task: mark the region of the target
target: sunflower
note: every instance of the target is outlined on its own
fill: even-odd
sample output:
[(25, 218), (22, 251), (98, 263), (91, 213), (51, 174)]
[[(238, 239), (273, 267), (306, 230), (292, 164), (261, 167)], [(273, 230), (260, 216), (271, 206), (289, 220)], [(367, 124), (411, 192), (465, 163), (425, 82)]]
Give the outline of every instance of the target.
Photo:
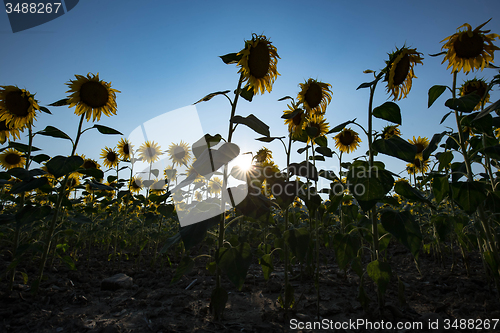
[(68, 177), (68, 182), (67, 180), (66, 186), (69, 190), (73, 189), (80, 184), (80, 177), (78, 173), (71, 173)]
[(247, 85), (252, 89), (255, 94), (259, 93), (263, 94), (266, 90), (271, 93), (272, 89), (272, 86), (278, 75), (281, 75), (277, 71), (277, 59), (279, 58), (276, 47), (272, 45), (266, 36), (253, 34), (252, 39), (245, 41), (245, 48), (238, 53), (241, 58), (236, 65), (241, 66), (238, 72), (243, 74), (243, 82), (249, 81)]
[(401, 135), (401, 133), (398, 127), (400, 126), (398, 125), (388, 125), (384, 127), (382, 131), (382, 138), (384, 139), (388, 139), (392, 137), (392, 136), (396, 136), (400, 137)]
[(22, 153), (12, 148), (9, 148), (0, 154), (0, 166), (7, 170), (14, 168), (23, 168), (25, 165), (25, 161), (26, 161)]
[(497, 139), (500, 139), (500, 128), (496, 128), (494, 131), (494, 134)]
[(7, 124), (14, 128), (21, 129), (32, 124), (33, 120), (36, 119), (36, 110), (40, 110), (39, 106), (31, 93), (25, 89), (21, 89), (15, 86), (1, 86), (0, 95), (0, 120), (5, 120)]
[(117, 146), (119, 156), (120, 155), (121, 160), (130, 160), (130, 158), (133, 154), (133, 145), (126, 139), (122, 138), (119, 142)]
[[(493, 41), (500, 36), (496, 34), (491, 34), (485, 35), (491, 30), (479, 30), (491, 20), (490, 19), (473, 30), (469, 24), (465, 23), (457, 29), (458, 32), (444, 39), (440, 42), (446, 42), (441, 49), (447, 49), (445, 57), (442, 62), (448, 61), (448, 70), (451, 66), (453, 72), (463, 70), (466, 74), (477, 69), (483, 70), (490, 62), (494, 62), (494, 51), (499, 49), (497, 46), (493, 45)], [(459, 30), (465, 26), (465, 30), (461, 31)]]
[(175, 169), (171, 166), (167, 167), (166, 167), (164, 171), (164, 176), (166, 180), (168, 180), (169, 184), (173, 179), (175, 179), (177, 174), (177, 170)]
[(152, 141), (147, 140), (149, 141), (147, 141), (141, 145), (137, 151), (139, 153), (139, 157), (140, 159), (149, 163), (153, 163), (157, 161), (162, 154), (160, 146), (153, 141)]
[(120, 160), (118, 154), (111, 148), (105, 147), (102, 151), (100, 157), (104, 160), (103, 162), (104, 166), (108, 168), (112, 168), (117, 167)]
[(485, 104), (490, 102), (490, 97), (489, 93), (485, 94), (488, 89), (488, 85), (484, 79), (479, 79), (475, 78), (470, 80), (465, 81), (459, 89), (461, 97), (469, 94), (474, 93), (478, 95), (482, 98), (484, 97), (484, 100), (477, 105), (474, 109), (476, 111), (480, 110), (481, 106)]
[(172, 143), (167, 151), (173, 163), (173, 165), (187, 165), (191, 158), (191, 154), (190, 153), (188, 144), (182, 141), (178, 144), (176, 144)]
[(410, 49), (405, 46), (388, 55), (390, 60), (386, 62), (388, 67), (385, 77), (385, 81), (387, 81), (387, 92), (394, 97), (393, 100), (399, 100), (406, 97), (412, 86), (412, 79), (416, 77), (413, 70), (414, 65), (418, 63), (422, 64), (422, 60), (421, 53), (417, 52), (416, 49)]
[(90, 158), (86, 158), (85, 155), (80, 156), (82, 157), (84, 161), (81, 167), (85, 169), (91, 169), (95, 168), (96, 169), (100, 169), (100, 164), (96, 161), (95, 160)]
[(312, 138), (309, 134), (308, 137), (308, 143), (313, 139), (326, 135), (329, 129), (329, 126), (325, 119), (323, 115), (317, 114), (312, 114), (309, 118), (306, 127), (316, 128), (315, 132), (316, 132)]
[(164, 179), (158, 179), (151, 185), (150, 190), (150, 191), (157, 194), (161, 194), (165, 192), (165, 187), (166, 183)]
[(407, 164), (407, 172), (410, 174), (416, 175), (420, 173), (426, 173), (429, 169), (429, 163), (430, 163), (429, 159), (423, 161), (420, 157), (416, 157), (412, 164), (411, 163)]
[(262, 147), (262, 148), (258, 150), (253, 158), (257, 163), (261, 163), (262, 164), (266, 162), (270, 162), (272, 159), (272, 151), (264, 147)]
[(186, 171), (186, 175), (187, 177), (194, 176), (198, 177), (199, 175), (199, 174), (193, 166), (194, 165), (192, 165), (188, 167)]
[(222, 189), (222, 180), (218, 177), (214, 177), (209, 181), (208, 186), (208, 192), (212, 194), (216, 194), (221, 193)]
[(13, 140), (19, 139), (20, 137), (19, 129), (12, 127), (8, 125), (7, 124), (5, 120), (0, 120), (0, 144), (4, 144), (11, 135)]
[(285, 125), (288, 125), (288, 130), (290, 134), (295, 137), (300, 136), (304, 128), (306, 120), (306, 116), (304, 110), (298, 107), (293, 101), (291, 105), (287, 105), (289, 109), (284, 111), (284, 115), (288, 115), (298, 111), (296, 115), (291, 118), (285, 120)]
[(142, 188), (142, 181), (141, 177), (134, 177), (130, 179), (129, 187), (131, 192), (133, 192), (138, 193)]
[(410, 142), (408, 143), (410, 143), (416, 147), (417, 151), (416, 153), (416, 157), (421, 157), (422, 155), (422, 153), (429, 144), (429, 142), (428, 138), (419, 136), (417, 139), (414, 136), (412, 141), (412, 139), (407, 140)]
[(197, 201), (201, 202), (203, 199), (203, 195), (200, 191), (196, 191), (194, 196), (196, 201)]
[(335, 142), (335, 147), (342, 152), (349, 153), (355, 151), (359, 145), (361, 141), (358, 133), (349, 128), (344, 128), (341, 132), (334, 137)]
[(71, 89), (66, 93), (72, 93), (69, 97), (69, 107), (76, 106), (75, 113), (77, 115), (81, 115), (86, 114), (87, 121), (90, 121), (91, 116), (93, 116), (92, 121), (98, 120), (99, 121), (102, 114), (109, 116), (116, 113), (117, 106), (115, 93), (120, 91), (111, 88), (111, 83), (108, 83), (99, 79), (99, 73), (96, 75), (88, 72), (87, 77), (80, 75), (75, 75), (76, 80), (71, 80), (67, 84)]
[(298, 100), (305, 106), (306, 112), (310, 115), (311, 113), (318, 114), (323, 114), (326, 112), (326, 108), (331, 101), (332, 93), (330, 89), (331, 85), (327, 83), (324, 83), (310, 78), (304, 83), (299, 84), (301, 90), (298, 95)]

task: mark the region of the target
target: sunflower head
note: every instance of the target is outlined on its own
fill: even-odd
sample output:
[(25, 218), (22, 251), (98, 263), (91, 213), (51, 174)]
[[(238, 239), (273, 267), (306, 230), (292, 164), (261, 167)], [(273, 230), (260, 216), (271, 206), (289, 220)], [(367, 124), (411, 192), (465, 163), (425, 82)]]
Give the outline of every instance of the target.
[(172, 167), (173, 166), (169, 166), (165, 168), (164, 172), (164, 176), (166, 180), (170, 183), (175, 179), (177, 174), (177, 170)]
[(131, 192), (136, 193), (138, 193), (142, 188), (143, 187), (142, 182), (142, 178), (140, 177), (132, 177), (130, 180), (129, 187)]
[(133, 146), (128, 140), (128, 139), (123, 138), (122, 137), (117, 146), (119, 156), (120, 155), (121, 160), (130, 160), (130, 158), (133, 154)]
[(429, 169), (429, 163), (430, 163), (429, 159), (423, 161), (421, 157), (415, 157), (413, 163), (411, 163), (407, 164), (407, 172), (410, 174), (416, 175), (422, 173), (426, 173)]
[(36, 117), (36, 111), (41, 109), (31, 93), (25, 89), (21, 89), (15, 86), (1, 86), (0, 93), (0, 120), (5, 121), (11, 128), (22, 129), (31, 125)]
[(400, 49), (398, 49), (389, 55), (389, 59), (387, 62), (387, 68), (385, 77), (385, 81), (387, 81), (387, 91), (393, 98), (393, 100), (399, 100), (406, 97), (412, 86), (412, 79), (416, 77), (413, 69), (416, 63), (422, 64), (422, 60), (421, 53), (417, 52), (416, 49), (410, 49), (404, 46)]
[(324, 83), (310, 78), (304, 83), (299, 84), (301, 90), (298, 95), (298, 101), (303, 104), (305, 109), (308, 114), (323, 114), (326, 112), (326, 108), (331, 101), (332, 93), (330, 89), (331, 85), (327, 83)]
[(117, 167), (120, 160), (118, 155), (115, 151), (115, 150), (111, 148), (105, 147), (102, 151), (100, 156), (103, 160), (103, 163), (105, 167), (109, 168), (113, 168)]
[(76, 186), (80, 185), (80, 175), (77, 173), (72, 173), (68, 176), (68, 180), (66, 184), (66, 187), (70, 190), (74, 189)]
[(398, 125), (388, 125), (384, 127), (382, 131), (382, 138), (384, 139), (388, 139), (392, 137), (392, 136), (396, 136), (400, 137), (401, 135), (401, 133), (398, 127), (400, 126)]
[(222, 189), (222, 180), (218, 177), (212, 177), (208, 183), (208, 192), (211, 194), (217, 194), (221, 193)]
[(487, 92), (488, 88), (488, 85), (484, 79), (479, 79), (475, 78), (470, 80), (465, 81), (459, 89), (460, 96), (464, 96), (469, 94), (474, 93), (483, 98), (482, 102), (478, 103), (474, 109), (476, 111), (480, 110), (482, 104), (490, 103), (490, 96)]
[(169, 148), (167, 152), (168, 153), (173, 164), (181, 166), (182, 165), (187, 165), (191, 158), (190, 150), (188, 144), (182, 141), (178, 144), (172, 143)]
[(310, 115), (306, 124), (306, 130), (307, 128), (308, 134), (307, 144), (308, 143), (310, 143), (312, 139), (313, 140), (319, 137), (325, 136), (328, 132), (329, 128), (329, 126), (326, 120), (322, 114), (313, 114), (311, 115)]
[(67, 84), (70, 89), (67, 93), (72, 93), (69, 97), (69, 107), (76, 106), (75, 111), (76, 116), (85, 114), (88, 122), (92, 115), (92, 121), (98, 120), (99, 121), (102, 114), (109, 116), (116, 114), (117, 105), (116, 102), (116, 92), (121, 92), (111, 88), (111, 84), (99, 79), (99, 73), (96, 75), (88, 72), (87, 77), (80, 75), (75, 75), (76, 80), (71, 80)]
[(288, 130), (290, 135), (296, 137), (301, 135), (303, 130), (306, 123), (306, 114), (302, 108), (299, 108), (297, 104), (292, 102), (293, 103), (287, 105), (289, 109), (284, 111), (284, 115), (290, 115), (294, 114), (292, 118), (285, 119), (285, 125), (288, 125)]
[(100, 169), (100, 164), (96, 161), (95, 160), (90, 158), (86, 158), (83, 154), (82, 156), (84, 162), (81, 167), (85, 169), (91, 169), (95, 168), (96, 169)]
[(261, 163), (262, 164), (266, 162), (270, 162), (272, 159), (272, 151), (264, 147), (260, 148), (262, 149), (259, 149), (253, 158), (257, 163)]
[(413, 139), (408, 139), (409, 143), (410, 143), (416, 147), (417, 153), (416, 151), (416, 156), (422, 156), (422, 153), (429, 144), (429, 142), (428, 138), (419, 136), (418, 138), (413, 137)]
[(0, 144), (4, 144), (11, 136), (13, 140), (19, 139), (20, 138), (20, 134), (19, 129), (15, 128), (10, 125), (9, 126), (5, 120), (0, 120)]
[(266, 90), (271, 93), (272, 89), (272, 86), (278, 75), (281, 75), (277, 71), (277, 61), (279, 58), (276, 47), (268, 40), (266, 36), (253, 34), (252, 39), (245, 41), (245, 48), (238, 53), (242, 58), (238, 61), (238, 66), (240, 66), (238, 73), (242, 73), (244, 82), (248, 81), (248, 85), (254, 92), (263, 94)]
[(25, 158), (22, 153), (18, 151), (13, 148), (9, 148), (0, 154), (0, 165), (3, 168), (7, 170), (14, 168), (23, 168), (25, 165)]
[[(500, 37), (498, 34), (488, 34), (491, 30), (481, 30), (491, 19), (472, 30), (471, 26), (466, 23), (459, 27), (456, 33), (448, 37), (441, 41), (446, 43), (441, 47), (446, 50), (446, 55), (442, 62), (448, 61), (448, 69), (452, 66), (452, 72), (463, 70), (466, 74), (472, 71), (479, 69), (483, 70), (487, 66), (489, 62), (494, 62), (494, 51), (500, 49), (492, 43), (494, 40)], [(459, 29), (464, 28), (463, 31)]]
[(163, 154), (159, 145), (153, 141), (152, 141), (147, 140), (149, 141), (147, 141), (141, 145), (137, 151), (139, 155), (139, 158), (144, 161), (149, 163), (153, 163), (157, 161), (159, 158), (159, 156)]
[(361, 140), (358, 133), (349, 128), (344, 128), (341, 132), (334, 137), (335, 143), (335, 147), (342, 152), (349, 153), (355, 151), (359, 145)]

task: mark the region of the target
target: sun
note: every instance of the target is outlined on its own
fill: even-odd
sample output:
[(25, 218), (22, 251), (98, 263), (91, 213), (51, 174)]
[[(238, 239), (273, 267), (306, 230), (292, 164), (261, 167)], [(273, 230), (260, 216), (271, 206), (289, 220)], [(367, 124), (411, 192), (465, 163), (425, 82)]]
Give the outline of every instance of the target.
[(236, 165), (242, 172), (246, 172), (249, 171), (252, 165), (252, 155), (248, 153), (246, 154), (244, 154), (237, 156), (233, 162), (235, 167)]

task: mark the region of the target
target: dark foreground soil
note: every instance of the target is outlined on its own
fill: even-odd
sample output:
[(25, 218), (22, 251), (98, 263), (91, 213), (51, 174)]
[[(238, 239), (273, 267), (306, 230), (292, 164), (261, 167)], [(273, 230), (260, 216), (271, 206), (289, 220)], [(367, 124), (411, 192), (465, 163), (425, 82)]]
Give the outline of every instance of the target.
[[(370, 279), (365, 279), (365, 290), (372, 301), (365, 311), (357, 300), (359, 279), (353, 271), (344, 272), (339, 270), (331, 251), (323, 255), (320, 278), (320, 317), (318, 321), (316, 309), (316, 290), (311, 278), (302, 281), (298, 278), (292, 281), (295, 292), (296, 306), (289, 319), (285, 319), (284, 312), (279, 306), (278, 298), (282, 289), (284, 276), (282, 267), (277, 267), (268, 281), (264, 280), (260, 266), (256, 262), (250, 267), (246, 281), (240, 292), (226, 278), (222, 285), (229, 293), (223, 321), (212, 321), (209, 310), (210, 296), (215, 284), (214, 278), (205, 268), (205, 263), (197, 260), (195, 269), (176, 284), (169, 285), (177, 265), (168, 266), (165, 262), (153, 265), (148, 258), (124, 260), (119, 269), (106, 260), (107, 255), (92, 257), (89, 266), (83, 258), (77, 263), (78, 270), (72, 271), (55, 261), (55, 268), (46, 272), (47, 280), (42, 281), (40, 295), (32, 296), (29, 283), (24, 285), (20, 274), (16, 280), (15, 290), (8, 292), (4, 274), (0, 283), (0, 332), (101, 332), (105, 333), (134, 332), (312, 332), (321, 331), (344, 332), (500, 332), (500, 322), (496, 323), (500, 316), (500, 302), (497, 291), (487, 285), (481, 260), (477, 254), (469, 253), (470, 273), (469, 277), (459, 254), (445, 253), (444, 268), (431, 255), (423, 254), (420, 259), (421, 276), (417, 270), (409, 251), (392, 243), (387, 258), (393, 270), (404, 283), (405, 305), (400, 302), (397, 279), (393, 278), (386, 294), (386, 306), (381, 312), (377, 307), (375, 288)], [(117, 273), (124, 273), (133, 278), (133, 288), (113, 291), (101, 291), (101, 280)], [(373, 326), (353, 326), (357, 319)], [(2, 271), (8, 264), (4, 257), (0, 264)], [(387, 330), (389, 321), (393, 325), (391, 330)], [(407, 325), (396, 329), (397, 323)], [(27, 271), (31, 279), (34, 272)], [(451, 269), (454, 258), (455, 264), (452, 272)]]

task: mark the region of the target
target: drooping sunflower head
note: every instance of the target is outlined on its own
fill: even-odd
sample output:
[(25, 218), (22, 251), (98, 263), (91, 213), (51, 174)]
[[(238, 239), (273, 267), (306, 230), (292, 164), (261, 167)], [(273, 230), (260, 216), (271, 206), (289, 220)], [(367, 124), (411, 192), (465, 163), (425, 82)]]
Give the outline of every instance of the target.
[(143, 186), (141, 177), (132, 177), (130, 180), (129, 187), (131, 192), (136, 193), (137, 193), (141, 190)]
[(20, 134), (19, 129), (13, 127), (7, 124), (5, 120), (0, 120), (0, 144), (4, 144), (11, 136), (13, 140), (19, 139), (20, 138)]
[(102, 114), (109, 116), (116, 114), (117, 105), (116, 102), (116, 92), (121, 92), (111, 88), (111, 84), (99, 79), (99, 73), (95, 75), (89, 72), (86, 77), (81, 75), (75, 75), (76, 80), (71, 80), (67, 84), (70, 89), (67, 93), (72, 93), (69, 97), (69, 107), (76, 106), (75, 111), (76, 116), (85, 114), (88, 122), (92, 115), (92, 121), (98, 120), (99, 121)]
[(147, 140), (149, 141), (147, 141), (141, 145), (137, 151), (139, 155), (139, 159), (149, 163), (153, 163), (157, 161), (159, 158), (159, 156), (163, 154), (159, 145), (153, 141), (152, 141)]
[(96, 161), (95, 160), (90, 158), (86, 158), (85, 155), (80, 156), (83, 158), (84, 162), (81, 167), (85, 169), (90, 169), (94, 168), (96, 169), (100, 169), (100, 164)]
[(298, 101), (302, 103), (308, 114), (323, 114), (326, 112), (326, 108), (331, 101), (332, 93), (330, 89), (331, 85), (330, 84), (321, 82), (311, 78), (310, 78), (304, 83), (299, 84), (301, 90), (298, 95)]
[(105, 147), (102, 151), (100, 156), (103, 160), (103, 163), (105, 167), (109, 168), (113, 168), (117, 167), (120, 160), (119, 156), (115, 150), (111, 148)]
[(306, 121), (306, 114), (303, 109), (298, 107), (297, 104), (292, 102), (291, 104), (287, 105), (289, 109), (284, 111), (284, 115), (290, 115), (294, 114), (292, 118), (285, 119), (285, 125), (288, 125), (289, 134), (296, 137), (301, 135), (305, 125)]
[(335, 143), (335, 147), (342, 152), (349, 153), (355, 151), (359, 145), (361, 141), (358, 133), (349, 128), (344, 128), (341, 132), (334, 137)]
[(32, 124), (34, 119), (36, 119), (36, 111), (41, 109), (31, 93), (25, 89), (21, 89), (15, 86), (1, 86), (0, 93), (0, 120), (4, 120), (10, 128), (22, 129)]
[(186, 143), (181, 140), (182, 141), (178, 144), (172, 143), (168, 149), (168, 153), (173, 164), (181, 166), (182, 165), (187, 165), (191, 158), (190, 149), (187, 143)]
[(488, 85), (484, 79), (479, 79), (475, 78), (470, 80), (465, 81), (459, 89), (460, 93), (460, 96), (464, 96), (473, 93), (478, 94), (481, 98), (485, 97), (474, 109), (475, 111), (480, 110), (482, 104), (490, 103), (490, 97), (489, 93), (486, 93), (488, 89)]
[(13, 148), (9, 148), (0, 154), (0, 165), (3, 168), (7, 170), (14, 168), (23, 168), (25, 165), (25, 158), (22, 153), (18, 151)]
[(245, 48), (237, 54), (242, 56), (237, 65), (241, 67), (237, 73), (242, 73), (244, 82), (248, 80), (248, 86), (253, 89), (255, 94), (259, 93), (263, 94), (266, 90), (271, 93), (272, 89), (272, 86), (278, 75), (281, 75), (277, 71), (277, 62), (279, 58), (276, 47), (268, 40), (266, 36), (253, 34), (252, 39), (245, 42)]
[(400, 126), (398, 125), (388, 125), (384, 127), (382, 133), (382, 138), (384, 139), (388, 139), (392, 137), (392, 136), (396, 136), (400, 137), (401, 135), (401, 133), (398, 127)]
[(410, 174), (415, 175), (423, 173), (426, 173), (429, 169), (429, 163), (430, 163), (429, 159), (423, 161), (421, 157), (416, 157), (412, 163), (407, 164), (407, 172)]
[(306, 128), (309, 127), (314, 129), (310, 131), (308, 133), (308, 143), (317, 138), (326, 135), (329, 129), (329, 126), (325, 119), (323, 115), (319, 114), (313, 114), (311, 115), (310, 115), (306, 124)]
[(128, 140), (128, 139), (123, 138), (122, 137), (117, 146), (119, 156), (120, 155), (121, 160), (130, 160), (130, 158), (133, 154), (133, 146)]
[[(448, 69), (452, 66), (452, 72), (463, 70), (466, 74), (472, 71), (479, 69), (483, 70), (487, 66), (489, 62), (494, 62), (494, 51), (500, 49), (492, 43), (494, 40), (500, 37), (498, 34), (487, 34), (491, 30), (481, 30), (491, 19), (472, 30), (471, 26), (466, 23), (459, 27), (456, 33), (448, 37), (441, 41), (446, 43), (441, 48), (447, 50), (446, 55), (442, 62), (448, 61)], [(463, 30), (459, 29), (466, 28)]]
[(413, 139), (409, 139), (408, 141), (416, 147), (417, 153), (416, 151), (416, 156), (422, 156), (422, 153), (429, 144), (429, 142), (428, 138), (419, 136), (418, 138), (413, 137)]
[(261, 147), (263, 148), (259, 149), (253, 158), (257, 163), (261, 163), (270, 162), (272, 159), (272, 151), (266, 148), (267, 147)]
[(404, 46), (400, 49), (398, 49), (389, 55), (389, 61), (386, 61), (388, 67), (385, 77), (385, 81), (387, 81), (387, 91), (393, 98), (393, 100), (399, 100), (406, 97), (412, 86), (412, 79), (416, 77), (413, 69), (416, 63), (422, 64), (422, 60), (421, 53), (417, 52), (416, 49), (410, 49)]

